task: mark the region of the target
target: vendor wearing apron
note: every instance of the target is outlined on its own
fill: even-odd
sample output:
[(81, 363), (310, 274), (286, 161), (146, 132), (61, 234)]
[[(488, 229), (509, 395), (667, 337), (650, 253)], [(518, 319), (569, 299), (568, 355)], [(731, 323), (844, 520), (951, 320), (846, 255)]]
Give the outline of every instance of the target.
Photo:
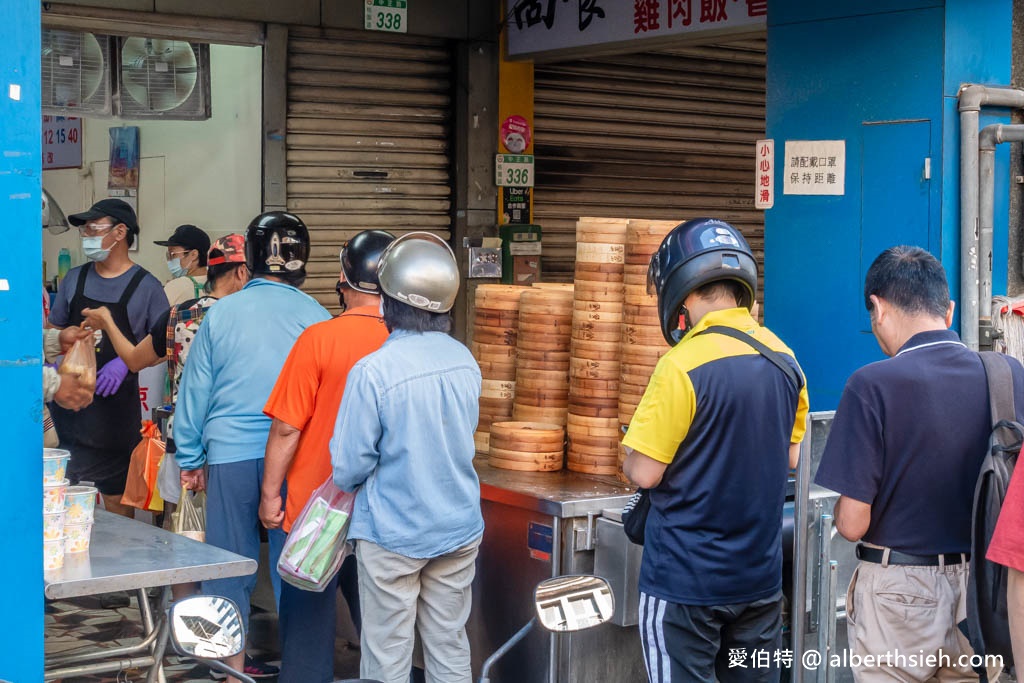
[[(105, 199), (95, 204), (89, 211), (68, 217), (71, 223), (79, 227), (84, 252), (90, 263), (70, 271), (61, 284), (49, 320), (53, 327), (61, 328), (82, 323), (82, 309), (107, 306), (119, 330), (134, 343), (145, 334), (159, 315), (169, 307), (159, 280), (129, 259), (128, 250), (139, 230), (134, 211), (127, 203), (117, 199)], [(138, 379), (117, 356), (107, 336), (102, 334), (97, 343), (97, 382), (95, 399), (91, 405), (77, 413), (53, 405), (53, 416), (62, 445), (72, 453), (67, 476), (73, 481), (92, 481), (103, 495), (105, 508), (130, 517), (133, 509), (120, 504), (132, 450), (140, 439), (140, 409)]]

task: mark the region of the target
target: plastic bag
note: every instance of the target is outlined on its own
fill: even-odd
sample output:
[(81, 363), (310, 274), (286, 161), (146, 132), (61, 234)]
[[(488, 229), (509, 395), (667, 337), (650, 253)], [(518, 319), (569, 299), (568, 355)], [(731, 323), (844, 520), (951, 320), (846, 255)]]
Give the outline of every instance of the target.
[(165, 445), (155, 424), (150, 420), (144, 420), (141, 429), (142, 439), (132, 453), (125, 488), (120, 502), (141, 509), (156, 512), (164, 511), (163, 500), (157, 488), (157, 477), (162, 459), (165, 453)]
[(278, 564), (278, 570), (281, 578), (297, 588), (321, 593), (334, 577), (348, 552), (347, 535), (356, 494), (342, 491), (333, 484), (333, 477), (329, 477), (312, 495), (294, 523), (283, 547)]
[(206, 493), (190, 491), (183, 486), (177, 509), (172, 516), (172, 529), (176, 533), (201, 542), (205, 542), (205, 527)]
[(90, 336), (76, 341), (65, 355), (58, 370), (59, 374), (77, 375), (81, 384), (90, 389), (95, 390), (97, 372), (96, 353), (93, 337)]

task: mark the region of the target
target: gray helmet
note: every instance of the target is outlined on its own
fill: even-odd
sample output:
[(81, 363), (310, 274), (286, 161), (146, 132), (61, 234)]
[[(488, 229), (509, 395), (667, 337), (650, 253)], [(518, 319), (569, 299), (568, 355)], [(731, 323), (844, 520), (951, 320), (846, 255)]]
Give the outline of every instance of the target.
[(392, 298), (419, 309), (440, 313), (449, 311), (453, 306), (459, 288), (460, 278), (455, 254), (447, 243), (435, 234), (427, 232), (410, 232), (398, 238), (387, 247), (381, 257), (377, 275), (383, 293)]

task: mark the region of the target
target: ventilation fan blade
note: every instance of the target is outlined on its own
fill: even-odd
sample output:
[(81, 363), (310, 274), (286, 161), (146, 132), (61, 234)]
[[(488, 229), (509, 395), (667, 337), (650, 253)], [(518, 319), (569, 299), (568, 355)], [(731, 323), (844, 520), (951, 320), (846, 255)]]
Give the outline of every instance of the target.
[(48, 85), (50, 92), (43, 95), (50, 98), (49, 104), (56, 106), (77, 106), (92, 99), (103, 84), (105, 65), (103, 51), (94, 35), (87, 33), (75, 33), (53, 30), (44, 30), (42, 34), (42, 70), (43, 82)]
[(188, 42), (131, 37), (125, 40), (122, 49), (122, 73), (125, 90), (132, 99), (149, 109), (157, 111), (167, 111), (175, 108), (186, 102), (194, 89), (198, 78), (198, 60), (194, 50)]

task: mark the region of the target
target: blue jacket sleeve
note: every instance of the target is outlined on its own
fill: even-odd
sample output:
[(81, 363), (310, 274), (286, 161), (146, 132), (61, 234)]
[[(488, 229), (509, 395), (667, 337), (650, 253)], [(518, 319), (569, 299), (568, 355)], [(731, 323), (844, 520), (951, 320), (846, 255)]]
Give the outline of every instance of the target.
[(203, 444), (203, 433), (210, 406), (210, 398), (214, 384), (213, 371), (212, 346), (210, 342), (210, 325), (201, 325), (189, 350), (188, 360), (185, 364), (178, 394), (178, 400), (175, 408), (173, 434), (177, 450), (175, 456), (177, 462), (182, 470), (193, 470), (202, 467), (206, 461), (206, 453)]
[(345, 491), (353, 491), (365, 482), (375, 469), (380, 458), (379, 443), (383, 432), (378, 407), (378, 392), (371, 376), (364, 364), (358, 363), (349, 373), (334, 431), (329, 447), (336, 486)]

